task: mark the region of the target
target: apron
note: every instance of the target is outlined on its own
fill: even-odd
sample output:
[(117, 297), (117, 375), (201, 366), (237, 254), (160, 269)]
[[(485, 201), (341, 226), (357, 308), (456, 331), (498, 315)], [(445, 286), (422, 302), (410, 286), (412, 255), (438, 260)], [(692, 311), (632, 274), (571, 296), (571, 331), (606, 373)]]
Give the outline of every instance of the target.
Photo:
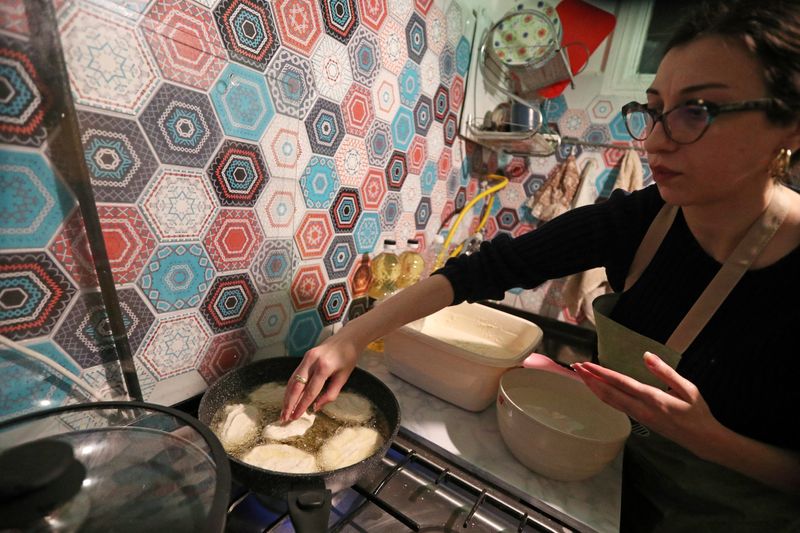
[[(800, 500), (734, 471), (699, 458), (684, 448), (636, 423), (634, 429), (626, 443), (623, 470), (621, 530), (670, 532), (691, 531), (800, 531)], [(629, 329), (611, 319), (610, 315), (619, 298), (619, 293), (599, 296), (593, 303), (597, 327), (599, 360), (602, 365), (662, 389), (666, 387), (645, 368), (642, 357), (645, 350), (655, 353), (675, 369), (683, 352), (688, 348), (781, 225), (788, 210), (788, 202), (776, 191), (766, 210), (752, 226), (666, 342), (662, 344)], [(624, 291), (632, 286), (651, 261), (673, 223), (679, 207), (664, 205), (650, 226), (637, 251), (626, 279)]]

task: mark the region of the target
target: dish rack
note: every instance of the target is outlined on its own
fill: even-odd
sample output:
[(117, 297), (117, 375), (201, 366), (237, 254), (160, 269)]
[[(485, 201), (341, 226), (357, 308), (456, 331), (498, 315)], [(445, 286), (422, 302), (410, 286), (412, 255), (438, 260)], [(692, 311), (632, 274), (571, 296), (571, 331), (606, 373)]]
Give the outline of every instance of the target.
[[(547, 157), (555, 153), (562, 141), (558, 132), (550, 131), (543, 121), (537, 91), (558, 82), (569, 80), (570, 86), (574, 89), (574, 80), (566, 50), (558, 39), (543, 45), (533, 54), (536, 58), (523, 64), (510, 64), (498, 59), (498, 50), (502, 50), (493, 39), (497, 31), (516, 17), (527, 16), (536, 18), (552, 36), (558, 34), (552, 22), (539, 11), (531, 9), (522, 9), (507, 13), (492, 23), (483, 9), (481, 16), (473, 12), (476, 19), (484, 25), (476, 60), (476, 75), (472, 80), (472, 113), (467, 113), (462, 128), (462, 136), (495, 151), (502, 151), (511, 155)], [(488, 117), (478, 117), (477, 102), (479, 90), (482, 97), (489, 95), (501, 96), (517, 104), (531, 108), (534, 115), (531, 125), (515, 123), (508, 119), (504, 120), (502, 126), (507, 126), (513, 131), (503, 131), (496, 129), (500, 125)], [(486, 86), (484, 91), (477, 87), (482, 84)]]

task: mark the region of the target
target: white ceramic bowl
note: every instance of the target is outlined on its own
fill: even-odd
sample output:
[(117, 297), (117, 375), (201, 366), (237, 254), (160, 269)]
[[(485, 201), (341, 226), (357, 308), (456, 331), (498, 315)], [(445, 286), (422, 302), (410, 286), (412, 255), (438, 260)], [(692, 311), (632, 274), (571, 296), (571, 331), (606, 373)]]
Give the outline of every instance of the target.
[(555, 480), (574, 481), (585, 479), (597, 474), (619, 454), (631, 430), (630, 421), (626, 415), (599, 400), (585, 384), (563, 375), (540, 369), (520, 368), (509, 371), (502, 376), (497, 398), (497, 418), (502, 437), (513, 455), (524, 465), (535, 472)]

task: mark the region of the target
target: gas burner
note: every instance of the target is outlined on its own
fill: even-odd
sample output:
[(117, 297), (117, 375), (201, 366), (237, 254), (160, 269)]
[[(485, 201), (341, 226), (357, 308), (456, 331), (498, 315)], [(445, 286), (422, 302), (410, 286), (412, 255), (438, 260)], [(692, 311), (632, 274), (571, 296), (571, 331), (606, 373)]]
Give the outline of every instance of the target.
[[(456, 464), (456, 459), (434, 450), (402, 428), (377, 470), (356, 485), (334, 495), (328, 529), (330, 533), (359, 533), (376, 531), (473, 532), (512, 532), (545, 531), (562, 533), (585, 530), (570, 518), (538, 501), (525, 501), (467, 471)], [(261, 497), (240, 487), (230, 505), (226, 530), (233, 533), (294, 532), (285, 502)]]

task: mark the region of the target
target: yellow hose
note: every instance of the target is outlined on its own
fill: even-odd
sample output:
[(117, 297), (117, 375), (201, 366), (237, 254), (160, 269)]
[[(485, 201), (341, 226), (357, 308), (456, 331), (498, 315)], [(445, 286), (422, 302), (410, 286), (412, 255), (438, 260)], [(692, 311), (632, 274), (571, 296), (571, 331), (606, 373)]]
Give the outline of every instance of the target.
[[(499, 181), (499, 183), (489, 188), (477, 195), (465, 205), (452, 225), (448, 233), (443, 245), (436, 258), (434, 265), (434, 270), (441, 267), (447, 254), (447, 250), (458, 227), (464, 217), (476, 203), (486, 196), (497, 192), (507, 186), (509, 180), (504, 176), (493, 174), (488, 174), (487, 179)], [(479, 231), (488, 219), (489, 213), (491, 209), (491, 204), (489, 204), (482, 220), (478, 228)], [(453, 253), (459, 252), (461, 247), (458, 247)], [(489, 201), (493, 202), (493, 196)]]

